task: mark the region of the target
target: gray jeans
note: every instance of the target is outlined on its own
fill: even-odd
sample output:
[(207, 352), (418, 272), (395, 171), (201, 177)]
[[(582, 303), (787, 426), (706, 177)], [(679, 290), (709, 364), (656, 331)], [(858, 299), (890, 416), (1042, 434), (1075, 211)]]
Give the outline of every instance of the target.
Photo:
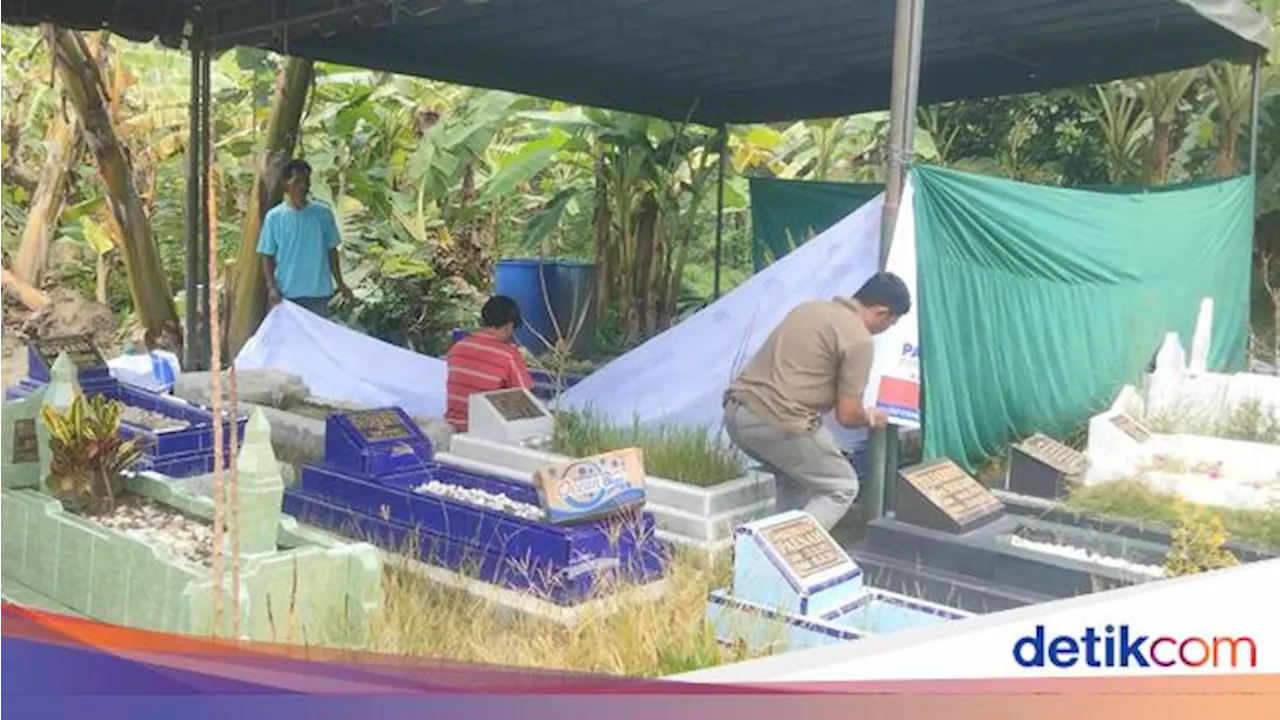
[[(800, 508), (812, 515), (826, 530), (831, 530), (846, 514), (858, 495), (859, 483), (856, 473), (848, 459), (843, 455), (830, 432), (824, 427), (819, 426), (809, 433), (799, 434), (788, 433), (763, 420), (736, 400), (730, 399), (725, 404), (724, 426), (731, 440), (746, 454), (774, 473), (779, 481), (779, 510)], [(785, 502), (787, 490), (799, 490), (799, 497), (796, 505)], [(789, 481), (799, 488), (785, 488), (783, 484)]]
[(307, 310), (324, 318), (328, 318), (331, 316), (329, 305), (332, 295), (328, 297), (309, 297), (288, 298), (290, 302), (297, 304)]

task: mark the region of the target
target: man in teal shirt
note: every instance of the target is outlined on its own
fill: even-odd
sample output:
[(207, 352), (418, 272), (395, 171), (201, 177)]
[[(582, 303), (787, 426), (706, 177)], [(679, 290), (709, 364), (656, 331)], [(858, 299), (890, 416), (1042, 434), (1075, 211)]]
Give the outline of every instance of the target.
[(325, 205), (308, 200), (311, 170), (309, 164), (299, 158), (289, 162), (285, 169), (285, 199), (265, 215), (256, 250), (262, 258), (269, 302), (274, 307), (283, 297), (323, 317), (329, 317), (329, 303), (336, 289), (349, 299), (354, 297), (342, 278), (337, 248), (340, 242), (340, 235), (332, 211)]

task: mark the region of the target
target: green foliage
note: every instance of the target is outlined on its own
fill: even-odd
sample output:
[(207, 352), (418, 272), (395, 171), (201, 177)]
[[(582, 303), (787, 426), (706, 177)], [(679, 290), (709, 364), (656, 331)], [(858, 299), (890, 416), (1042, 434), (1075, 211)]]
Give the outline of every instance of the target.
[(1178, 522), (1172, 529), (1172, 546), (1165, 560), (1164, 567), (1168, 576), (1173, 577), (1194, 574), (1239, 565), (1238, 559), (1224, 547), (1227, 537), (1222, 521), (1217, 515), (1196, 508), (1188, 504), (1182, 504), (1178, 509)]
[(61, 501), (67, 509), (90, 516), (112, 511), (119, 493), (120, 474), (135, 465), (142, 458), (142, 449), (136, 439), (124, 440), (120, 437), (121, 417), (124, 405), (100, 394), (89, 398), (78, 394), (65, 413), (50, 405), (42, 409), (42, 420), (49, 431), (51, 456), (48, 485), (50, 492)]
[(1280, 415), (1256, 398), (1249, 398), (1237, 404), (1226, 417), (1216, 420), (1204, 420), (1194, 411), (1181, 412), (1174, 410), (1149, 419), (1148, 424), (1154, 430), (1161, 433), (1201, 435), (1250, 442), (1280, 444)]
[(583, 457), (629, 447), (641, 448), (646, 474), (701, 487), (706, 487), (741, 477), (746, 472), (741, 457), (735, 448), (708, 433), (706, 428), (668, 425), (644, 426), (637, 420), (628, 427), (617, 428), (590, 412), (563, 411), (557, 414), (551, 446), (552, 451), (572, 457)]
[[(1176, 525), (1182, 518), (1183, 501), (1176, 494), (1160, 492), (1137, 480), (1126, 480), (1076, 488), (1066, 502), (1067, 506), (1078, 511)], [(1266, 546), (1280, 549), (1280, 510), (1257, 510), (1214, 507), (1207, 510), (1219, 518), (1224, 528), (1231, 536), (1259, 543)]]

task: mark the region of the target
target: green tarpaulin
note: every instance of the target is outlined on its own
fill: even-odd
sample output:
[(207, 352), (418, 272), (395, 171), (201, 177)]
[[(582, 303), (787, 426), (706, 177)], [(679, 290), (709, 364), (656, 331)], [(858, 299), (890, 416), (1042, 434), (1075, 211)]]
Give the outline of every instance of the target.
[(753, 177), (749, 180), (750, 203), (752, 222), (752, 247), (754, 266), (757, 272), (831, 226), (883, 191), (883, 185), (789, 180)]
[(1225, 371), (1241, 370), (1246, 361), (1254, 192), (1251, 176), (1149, 191), (1113, 188), (1103, 192), (1035, 186), (926, 166), (914, 167), (925, 457), (950, 457), (973, 470), (974, 463), (1001, 452), (1008, 442), (1038, 431), (1062, 438), (1108, 404), (1123, 384), (1138, 379), (1168, 332), (1177, 331), (1188, 349), (1201, 298), (1212, 297), (1215, 303), (1210, 368)]

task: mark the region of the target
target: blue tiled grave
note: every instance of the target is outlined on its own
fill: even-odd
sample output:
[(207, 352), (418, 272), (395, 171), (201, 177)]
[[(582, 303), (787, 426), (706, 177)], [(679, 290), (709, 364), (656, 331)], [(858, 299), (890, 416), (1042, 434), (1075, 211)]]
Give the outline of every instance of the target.
[[(143, 448), (143, 459), (138, 469), (154, 471), (170, 477), (180, 478), (212, 472), (214, 463), (214, 416), (210, 410), (173, 397), (121, 382), (112, 376), (101, 353), (88, 335), (40, 339), (28, 346), (28, 376), (6, 393), (6, 399), (23, 398), (49, 383), (53, 364), (59, 354), (65, 353), (77, 368), (75, 383), (86, 396), (104, 395), (125, 405), (188, 424), (183, 428), (155, 429), (122, 418), (121, 435), (126, 438), (138, 438)], [(232, 424), (224, 421), (223, 430), (224, 457), (230, 452)], [(235, 424), (238, 440), (243, 441), (247, 415), (242, 413)]]
[[(303, 465), (299, 483), (285, 492), (284, 510), (302, 521), (353, 538), (370, 541), (390, 551), (412, 554), (422, 561), (505, 588), (525, 591), (561, 606), (574, 606), (607, 592), (607, 583), (614, 578), (637, 584), (661, 578), (668, 549), (654, 534), (654, 519), (649, 513), (633, 512), (561, 527), (547, 522), (536, 485), (486, 475), (438, 463), (429, 440), (400, 408), (379, 409), (330, 415), (326, 422), (326, 456), (323, 463)], [(527, 514), (484, 506), (450, 496), (416, 490), (431, 482), (504, 497)]]
[(870, 585), (912, 594), (976, 613), (992, 612), (1146, 582), (1161, 578), (1159, 571), (1170, 549), (1169, 534), (1119, 522), (1105, 522), (1026, 503), (1007, 493), (997, 497), (948, 459), (907, 467), (898, 473), (896, 512), (868, 524), (864, 541), (852, 550)]
[(733, 587), (710, 592), (706, 617), (714, 628), (717, 640), (730, 645), (745, 643), (750, 650), (797, 650), (966, 618), (971, 614), (953, 608), (866, 586), (861, 568), (850, 557), (808, 513), (793, 510), (746, 524), (736, 531)]

